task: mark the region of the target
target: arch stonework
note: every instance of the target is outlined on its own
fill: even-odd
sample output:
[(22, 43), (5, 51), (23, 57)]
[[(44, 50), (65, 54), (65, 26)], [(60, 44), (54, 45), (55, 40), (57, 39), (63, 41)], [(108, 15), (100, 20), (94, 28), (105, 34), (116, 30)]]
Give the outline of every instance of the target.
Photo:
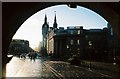
[[(2, 27), (2, 61), (3, 71), (5, 67), (5, 66), (8, 61), (7, 54), (9, 46), (10, 43), (13, 36), (19, 28), (24, 21), (26, 20), (35, 13), (45, 8), (57, 5), (65, 4), (69, 5), (70, 4), (72, 6), (76, 5), (85, 7), (94, 11), (100, 15), (104, 18), (112, 25), (113, 29), (120, 38), (120, 16), (118, 10), (119, 12), (119, 2), (110, 3), (106, 3), (90, 2), (84, 3), (86, 2), (79, 3), (81, 2), (74, 3), (64, 2), (52, 3), (54, 2), (50, 3), (46, 3), (36, 2), (32, 3), (28, 2), (24, 3), (19, 3), (21, 2), (17, 3), (18, 2), (14, 3), (10, 2), (11, 3), (4, 2), (6, 3), (2, 3), (2, 24), (3, 22)], [(3, 77), (5, 74), (5, 72), (3, 72)]]

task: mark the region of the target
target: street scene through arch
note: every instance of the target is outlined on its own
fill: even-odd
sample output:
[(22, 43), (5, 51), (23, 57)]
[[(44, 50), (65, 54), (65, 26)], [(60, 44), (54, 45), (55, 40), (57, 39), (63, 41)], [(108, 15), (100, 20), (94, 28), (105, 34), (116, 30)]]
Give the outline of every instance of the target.
[[(71, 65), (84, 66), (86, 65), (84, 63), (86, 63), (90, 70), (91, 69), (91, 65), (97, 65), (93, 63), (103, 62), (117, 63), (116, 59), (116, 55), (114, 55), (113, 50), (115, 48), (114, 52), (119, 51), (119, 47), (117, 46), (115, 46), (115, 42), (112, 41), (117, 40), (116, 44), (118, 41), (112, 30), (111, 25), (106, 23), (106, 27), (102, 28), (92, 28), (86, 29), (85, 30), (84, 25), (72, 25), (72, 27), (66, 27), (68, 28), (60, 27), (58, 29), (59, 23), (58, 16), (58, 11), (56, 11), (56, 13), (53, 12), (54, 15), (51, 17), (54, 17), (50, 20), (52, 20), (52, 24), (48, 23), (48, 13), (44, 14), (43, 23), (41, 27), (42, 27), (42, 38), (43, 38), (40, 46), (41, 48), (42, 49), (38, 51), (40, 54), (40, 56), (45, 56), (43, 57), (49, 58), (50, 62), (44, 62), (47, 67), (49, 64), (55, 64), (57, 63), (61, 68), (61, 62), (57, 62), (58, 60), (61, 61), (62, 61), (62, 66), (64, 63), (65, 67), (67, 63), (68, 66), (69, 62)], [(14, 43), (13, 44), (18, 42), (26, 45), (29, 46), (29, 42), (26, 40), (13, 40)], [(23, 53), (25, 52), (25, 53), (30, 51), (31, 52), (35, 52), (31, 48), (23, 47), (25, 50), (23, 48)], [(16, 46), (16, 50), (20, 48)], [(108, 50), (108, 46), (112, 49)], [(34, 22), (38, 23), (38, 21), (34, 21)], [(55, 60), (55, 62), (51, 62), (53, 60)], [(63, 78), (66, 75), (62, 75)], [(67, 20), (71, 20), (69, 19), (64, 19)], [(53, 66), (51, 65), (50, 69)], [(79, 76), (81, 75), (77, 75), (75, 76)], [(30, 50), (27, 50), (25, 49), (29, 49)], [(62, 74), (63, 72), (59, 73)], [(81, 19), (84, 20), (84, 18)], [(85, 62), (83, 63), (80, 62)], [(72, 14), (71, 16), (73, 16)], [(31, 33), (30, 35), (32, 35)], [(12, 49), (11, 51), (13, 51)], [(109, 50), (109, 54), (108, 52)], [(75, 71), (74, 69), (73, 71)], [(99, 76), (101, 76), (100, 74)], [(87, 22), (88, 24), (88, 21)], [(109, 40), (110, 39), (112, 40)], [(111, 45), (108, 45), (109, 44)], [(94, 60), (96, 61), (93, 61)], [(64, 61), (66, 62), (63, 62)]]

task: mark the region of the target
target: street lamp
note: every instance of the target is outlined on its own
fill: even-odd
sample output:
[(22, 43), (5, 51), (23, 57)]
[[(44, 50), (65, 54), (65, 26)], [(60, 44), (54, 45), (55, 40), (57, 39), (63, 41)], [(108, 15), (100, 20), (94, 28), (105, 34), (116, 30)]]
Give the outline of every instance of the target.
[(89, 48), (89, 57), (90, 61), (89, 66), (89, 70), (91, 70), (91, 56), (90, 52), (91, 54), (90, 50), (91, 52), (92, 41), (90, 41), (88, 42)]
[(115, 51), (116, 53), (115, 48), (115, 38), (114, 36), (113, 43), (113, 47), (114, 45), (113, 52), (113, 56), (114, 54), (113, 61), (114, 59), (113, 65), (116, 65), (116, 56)]
[(115, 46), (114, 48), (114, 52), (113, 50), (114, 58), (113, 57), (114, 61), (113, 65), (116, 65), (116, 59), (115, 50)]

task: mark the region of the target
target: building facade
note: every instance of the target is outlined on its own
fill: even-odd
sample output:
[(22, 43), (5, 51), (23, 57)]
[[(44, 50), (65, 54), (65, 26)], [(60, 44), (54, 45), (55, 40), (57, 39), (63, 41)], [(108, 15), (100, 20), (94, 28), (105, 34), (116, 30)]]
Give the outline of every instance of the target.
[[(82, 58), (83, 58), (87, 59), (87, 57), (91, 51), (91, 56), (94, 56), (94, 54), (98, 55), (99, 57), (99, 53), (100, 55), (102, 51), (103, 53), (107, 51), (107, 41), (106, 36), (107, 30), (97, 29), (91, 29), (89, 30), (83, 29), (82, 25), (81, 27), (77, 26), (78, 27), (69, 27), (66, 29), (65, 29), (61, 27), (59, 29), (55, 30), (51, 30), (47, 35), (47, 50), (48, 54), (53, 54), (54, 57), (59, 58), (57, 57), (64, 58), (68, 58), (73, 56), (74, 55), (79, 55), (81, 59)], [(97, 56), (93, 57), (93, 59), (98, 57), (95, 57)]]
[[(67, 29), (64, 29), (64, 27), (57, 27), (56, 15), (55, 14), (54, 24), (53, 22), (53, 27), (48, 27), (48, 29), (46, 35), (45, 34), (46, 40), (46, 44), (45, 42), (46, 48), (45, 46), (47, 54), (50, 55), (55, 58), (65, 59), (69, 59), (71, 57), (75, 55), (79, 57), (81, 59), (91, 60), (104, 61), (109, 61), (113, 60), (113, 49), (115, 48), (114, 52), (119, 51), (120, 46), (118, 45), (115, 45), (115, 43), (117, 44), (119, 39), (116, 38), (115, 35), (112, 30), (111, 26), (108, 23), (108, 27), (101, 29), (84, 29), (83, 26), (75, 26), (67, 27)], [(116, 40), (117, 42), (114, 41)], [(44, 35), (43, 36), (44, 38)]]
[(29, 41), (25, 40), (17, 39), (13, 39), (10, 44), (9, 47), (9, 53), (15, 55), (19, 55), (23, 53), (28, 53), (29, 51), (33, 51), (32, 48), (29, 47)]

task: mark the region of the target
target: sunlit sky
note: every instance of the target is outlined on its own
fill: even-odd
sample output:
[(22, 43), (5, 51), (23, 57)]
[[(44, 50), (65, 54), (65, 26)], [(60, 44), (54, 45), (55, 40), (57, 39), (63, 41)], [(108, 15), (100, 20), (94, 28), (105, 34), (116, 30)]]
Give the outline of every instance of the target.
[(57, 19), (58, 27), (65, 27), (65, 28), (69, 26), (83, 26), (84, 29), (90, 29), (90, 28), (94, 29), (98, 28), (98, 29), (102, 28), (101, 29), (107, 26), (107, 21), (98, 14), (89, 9), (79, 6), (76, 7), (78, 8), (70, 8), (66, 5), (59, 5), (55, 6), (49, 7), (38, 12), (34, 14), (25, 21), (20, 27), (17, 31), (15, 35), (14, 34), (13, 39), (21, 39), (28, 40), (30, 44), (30, 48), (31, 47), (33, 48), (38, 47), (40, 41), (42, 41), (42, 26), (44, 22), (45, 13), (47, 16), (47, 22), (49, 22), (49, 26), (52, 27), (53, 27), (54, 18), (55, 14), (55, 10), (56, 11), (56, 15)]

